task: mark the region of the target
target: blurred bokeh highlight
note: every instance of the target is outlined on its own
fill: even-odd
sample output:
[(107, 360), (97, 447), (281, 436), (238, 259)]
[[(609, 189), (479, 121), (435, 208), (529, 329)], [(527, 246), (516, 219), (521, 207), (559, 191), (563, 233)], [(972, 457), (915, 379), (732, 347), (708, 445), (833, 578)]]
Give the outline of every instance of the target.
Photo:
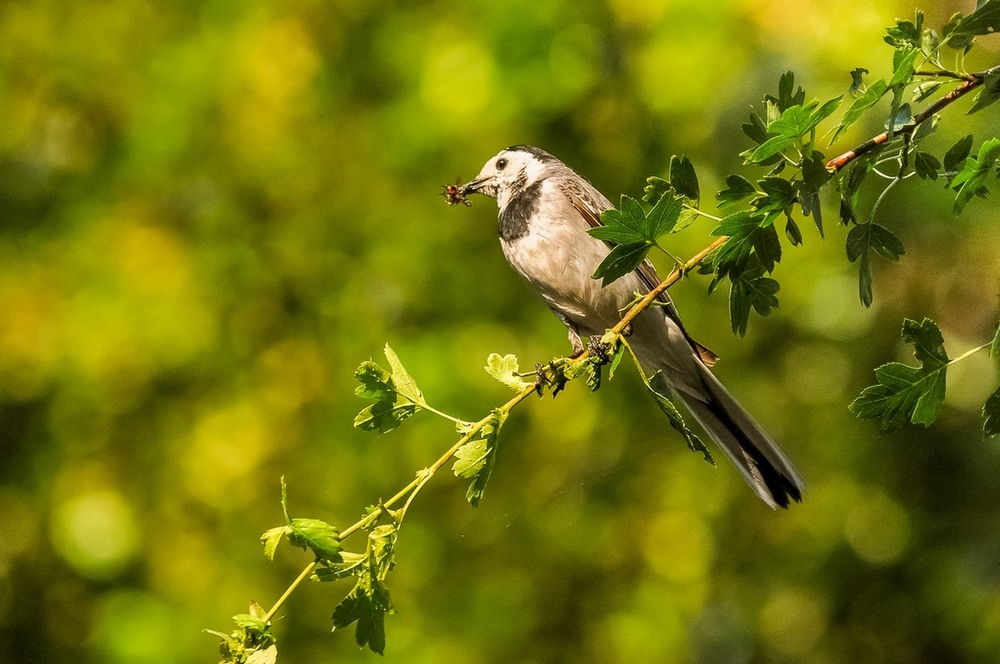
[[(662, 175), (671, 153), (688, 154), (698, 169), (707, 205), (727, 174), (739, 170), (746, 112), (790, 68), (812, 99), (845, 94), (855, 66), (884, 78), (891, 66), (883, 29), (915, 8), (897, 0), (847, 4), (800, 0), (468, 2), (17, 0), (0, 3), (0, 662), (214, 662), (217, 644), (202, 628), (231, 630), (230, 616), (274, 601), (309, 558), (286, 547), (268, 564), (256, 538), (280, 522), (279, 477), (287, 476), (291, 512), (348, 526), (371, 504), (394, 493), (454, 441), (453, 427), (424, 415), (380, 439), (354, 429), (353, 368), (391, 343), (434, 406), (476, 420), (509, 395), (481, 369), (489, 352), (516, 353), (525, 367), (568, 351), (563, 328), (506, 265), (497, 245), (493, 201), (447, 209), (439, 185), (470, 178), (500, 147), (523, 142), (545, 147), (581, 172), (609, 197), (640, 195), (646, 175)], [(504, 430), (496, 470), (480, 508), (467, 506), (464, 484), (445, 472), (421, 493), (404, 523), (389, 585), (398, 613), (388, 618), (387, 662), (999, 662), (1000, 654), (1000, 442), (983, 440), (979, 410), (1000, 379), (996, 364), (982, 353), (950, 371), (948, 404), (938, 424), (883, 437), (846, 410), (878, 364), (907, 356), (898, 334), (903, 317), (936, 319), (954, 356), (989, 339), (997, 318), (1000, 266), (996, 198), (975, 201), (957, 218), (942, 184), (913, 181), (895, 189), (879, 213), (908, 248), (902, 263), (877, 265), (874, 307), (863, 310), (830, 198), (825, 242), (804, 221), (805, 246), (784, 252), (780, 309), (737, 340), (730, 334), (724, 293), (705, 297), (707, 279), (694, 276), (672, 290), (691, 332), (723, 357), (716, 371), (794, 459), (807, 483), (804, 503), (779, 514), (765, 508), (724, 461), (715, 470), (686, 450), (628, 369), (593, 395), (580, 386), (515, 410)], [(275, 621), (281, 662), (375, 662), (347, 633), (330, 634), (330, 612), (350, 587), (346, 584), (301, 587)], [(966, 132), (983, 139), (1000, 125), (997, 107), (969, 117), (966, 104), (948, 110), (928, 148), (940, 154)], [(688, 256), (709, 243), (710, 222), (676, 236), (671, 251)], [(923, 3), (933, 26), (972, 1)], [(1000, 63), (996, 38), (972, 52), (969, 68)], [(856, 125), (828, 156), (881, 130), (871, 121)]]

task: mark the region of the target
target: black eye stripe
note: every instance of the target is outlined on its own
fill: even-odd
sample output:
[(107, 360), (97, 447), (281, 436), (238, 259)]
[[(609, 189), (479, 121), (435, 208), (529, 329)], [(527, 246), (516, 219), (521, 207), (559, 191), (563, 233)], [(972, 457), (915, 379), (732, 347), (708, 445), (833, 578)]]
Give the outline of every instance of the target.
[(508, 162), (509, 161), (505, 158), (501, 158), (497, 160), (496, 165), (497, 171), (502, 170), (507, 166)]

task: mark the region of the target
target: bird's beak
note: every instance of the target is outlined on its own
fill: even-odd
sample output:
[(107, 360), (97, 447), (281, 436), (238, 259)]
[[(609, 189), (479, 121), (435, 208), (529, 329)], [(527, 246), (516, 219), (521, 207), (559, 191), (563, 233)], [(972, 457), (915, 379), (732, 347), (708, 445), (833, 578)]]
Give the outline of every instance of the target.
[(459, 189), (463, 195), (467, 195), (475, 193), (482, 193), (480, 190), (492, 180), (492, 177), (480, 177), (476, 179), (460, 186)]

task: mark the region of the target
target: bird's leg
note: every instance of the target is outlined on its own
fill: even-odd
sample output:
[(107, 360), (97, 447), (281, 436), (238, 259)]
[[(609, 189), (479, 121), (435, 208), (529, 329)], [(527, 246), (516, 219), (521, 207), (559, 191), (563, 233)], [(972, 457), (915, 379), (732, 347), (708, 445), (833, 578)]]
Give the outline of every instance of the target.
[(584, 352), (585, 346), (580, 336), (575, 323), (568, 318), (564, 313), (554, 308), (551, 309), (559, 319), (566, 325), (568, 332), (568, 337), (573, 349), (573, 357), (578, 356)]

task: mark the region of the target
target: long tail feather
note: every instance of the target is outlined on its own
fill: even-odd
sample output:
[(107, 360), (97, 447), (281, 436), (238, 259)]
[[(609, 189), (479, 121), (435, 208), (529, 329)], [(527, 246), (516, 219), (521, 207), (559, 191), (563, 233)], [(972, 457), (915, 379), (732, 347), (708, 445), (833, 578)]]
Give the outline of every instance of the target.
[(741, 472), (747, 482), (760, 498), (773, 508), (780, 507), (787, 508), (791, 501), (801, 501), (802, 481), (787, 458), (770, 437), (736, 401), (708, 368), (700, 365), (700, 380), (704, 388), (699, 397), (693, 395), (691, 390), (680, 391), (672, 390), (673, 394), (680, 398), (699, 424)]

